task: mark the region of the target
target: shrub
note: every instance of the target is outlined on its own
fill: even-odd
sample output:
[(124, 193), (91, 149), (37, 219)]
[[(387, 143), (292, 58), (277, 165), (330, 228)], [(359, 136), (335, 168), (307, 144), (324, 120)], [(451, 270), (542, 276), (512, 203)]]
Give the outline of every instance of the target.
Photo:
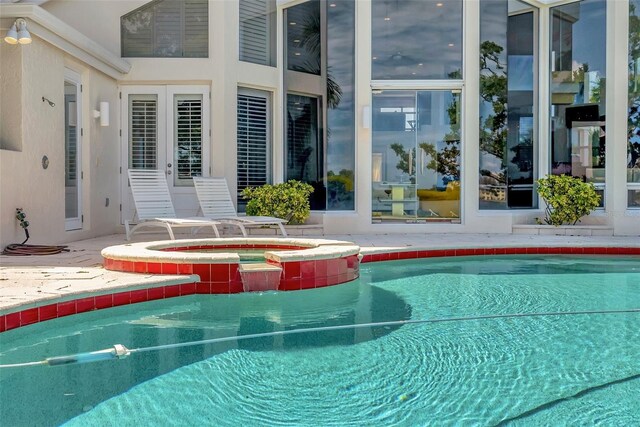
[(253, 187), (244, 189), (241, 194), (243, 198), (249, 200), (246, 207), (246, 215), (271, 216), (285, 219), (289, 219), (289, 224), (303, 224), (310, 215), (310, 207), (309, 196), (314, 190), (311, 185), (294, 180), (291, 180), (287, 182), (273, 185), (267, 184), (260, 187)]
[[(543, 198), (546, 203), (546, 207), (544, 223), (556, 226), (567, 224), (575, 225), (583, 216), (587, 215), (595, 209), (599, 204), (600, 196), (596, 193), (593, 184), (584, 182), (580, 179), (565, 175), (548, 175), (547, 177), (537, 180), (537, 192)], [(541, 219), (537, 219), (538, 224), (542, 224)]]

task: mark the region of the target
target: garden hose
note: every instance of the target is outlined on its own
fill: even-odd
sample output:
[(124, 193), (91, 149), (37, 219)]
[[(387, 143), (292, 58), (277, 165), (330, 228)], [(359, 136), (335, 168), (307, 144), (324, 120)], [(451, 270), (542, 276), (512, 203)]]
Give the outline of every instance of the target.
[(26, 214), (24, 213), (22, 208), (16, 208), (16, 219), (20, 222), (20, 226), (24, 229), (26, 238), (21, 244), (10, 244), (3, 250), (2, 255), (22, 256), (37, 255), (46, 255), (57, 254), (63, 252), (68, 252), (69, 250), (67, 246), (47, 245), (30, 245), (26, 244), (30, 237), (28, 230), (29, 223), (26, 219)]

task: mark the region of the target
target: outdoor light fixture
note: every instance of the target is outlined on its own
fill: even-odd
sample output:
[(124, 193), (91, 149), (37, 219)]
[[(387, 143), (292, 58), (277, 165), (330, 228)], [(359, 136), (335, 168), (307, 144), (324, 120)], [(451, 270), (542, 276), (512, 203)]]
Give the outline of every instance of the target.
[(21, 18), (16, 19), (16, 20), (8, 31), (4, 39), (7, 43), (12, 44), (29, 44), (33, 41), (30, 34), (26, 28), (27, 24), (25, 19)]
[(100, 118), (100, 126), (109, 126), (109, 103), (107, 102), (100, 102), (99, 106), (100, 104), (99, 110), (93, 110), (93, 117), (96, 118)]

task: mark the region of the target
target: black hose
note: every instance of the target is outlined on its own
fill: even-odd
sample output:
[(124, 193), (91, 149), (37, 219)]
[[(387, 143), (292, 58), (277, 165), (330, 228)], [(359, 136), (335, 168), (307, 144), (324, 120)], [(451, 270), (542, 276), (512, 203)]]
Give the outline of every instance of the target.
[(69, 252), (68, 246), (44, 245), (33, 245), (27, 244), (21, 243), (23, 244), (10, 244), (3, 249), (2, 255), (19, 256), (42, 255), (48, 255), (57, 254), (63, 252)]
[(20, 244), (10, 244), (3, 250), (2, 255), (20, 256), (41, 255), (51, 255), (69, 251), (68, 246), (46, 245), (30, 245), (26, 244), (30, 237), (28, 229), (29, 223), (26, 219), (26, 214), (24, 213), (22, 208), (16, 208), (16, 218), (19, 222), (25, 233), (25, 240)]

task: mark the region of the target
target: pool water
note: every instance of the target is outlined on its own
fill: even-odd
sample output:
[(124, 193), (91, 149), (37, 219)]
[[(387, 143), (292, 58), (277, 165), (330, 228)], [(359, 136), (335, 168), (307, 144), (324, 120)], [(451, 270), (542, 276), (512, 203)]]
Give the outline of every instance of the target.
[[(269, 337), (137, 354), (118, 361), (56, 367), (35, 367), (0, 371), (0, 415), (4, 425), (113, 425), (131, 426), (162, 425), (294, 425), (298, 426), (401, 425), (640, 425), (640, 313), (513, 317), (380, 327)], [(571, 257), (558, 255), (485, 257), (399, 261), (361, 265), (361, 279), (343, 285), (297, 292), (226, 295), (198, 295), (96, 311), (8, 331), (0, 335), (0, 364), (38, 360), (46, 357), (107, 348), (117, 343), (133, 348), (254, 333), (360, 323), (518, 313), (640, 309), (640, 259), (629, 257)]]

